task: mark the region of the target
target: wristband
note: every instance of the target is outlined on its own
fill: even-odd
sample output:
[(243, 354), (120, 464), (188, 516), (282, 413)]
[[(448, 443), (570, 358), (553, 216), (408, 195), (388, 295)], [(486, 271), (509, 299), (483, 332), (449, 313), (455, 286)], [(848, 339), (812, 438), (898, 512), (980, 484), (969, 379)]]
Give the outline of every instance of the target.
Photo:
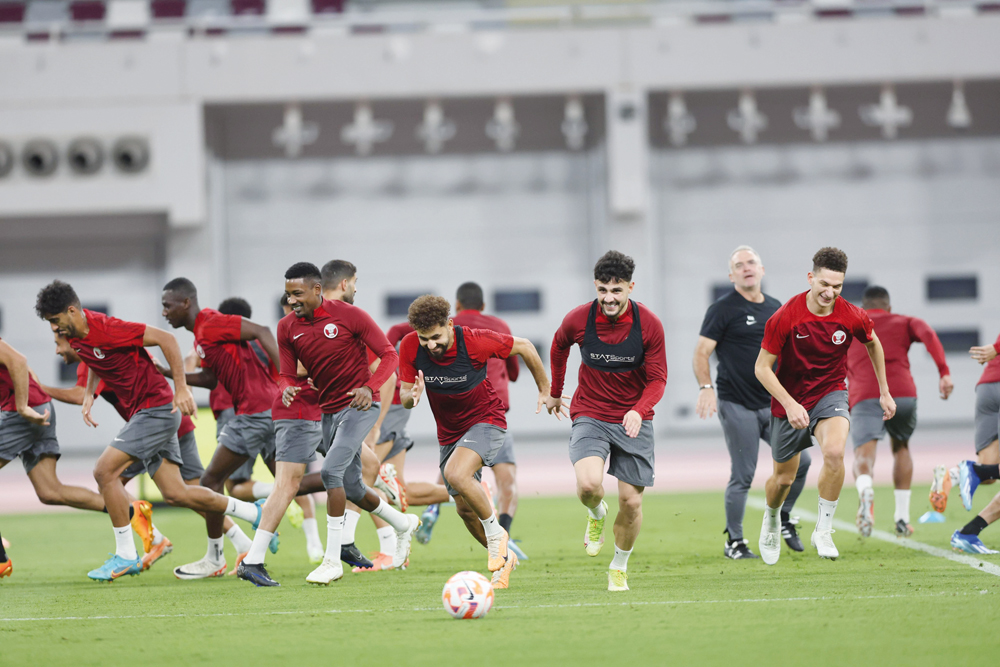
[(705, 385), (701, 385), (699, 389), (701, 390), (706, 389), (714, 389), (713, 385), (711, 384), (707, 384)]

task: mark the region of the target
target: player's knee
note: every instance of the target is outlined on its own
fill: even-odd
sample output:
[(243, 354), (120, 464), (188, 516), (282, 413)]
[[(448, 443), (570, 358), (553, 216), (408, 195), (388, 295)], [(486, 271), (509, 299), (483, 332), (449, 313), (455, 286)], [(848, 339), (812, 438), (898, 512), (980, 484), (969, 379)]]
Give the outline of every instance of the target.
[(578, 494), (581, 499), (594, 496), (600, 494), (601, 488), (601, 480), (582, 479), (578, 481)]
[(185, 496), (183, 488), (177, 488), (169, 487), (171, 488), (161, 489), (161, 493), (163, 497), (164, 502), (168, 505), (176, 507), (179, 506), (184, 506), (184, 500)]
[(620, 511), (625, 513), (631, 517), (637, 516), (641, 512), (642, 504), (642, 494), (633, 494), (635, 495), (620, 496), (619, 501), (619, 507)]
[(98, 463), (95, 467), (93, 471), (94, 478), (99, 487), (103, 487), (111, 483), (116, 477), (113, 470), (110, 470)]
[(218, 493), (222, 492), (225, 486), (225, 480), (210, 470), (206, 470), (203, 474), (200, 481), (201, 486), (209, 488)]
[(328, 489), (335, 488), (339, 486), (343, 486), (343, 480), (341, 476), (330, 470), (324, 468), (321, 470), (320, 475), (324, 485), (324, 488)]

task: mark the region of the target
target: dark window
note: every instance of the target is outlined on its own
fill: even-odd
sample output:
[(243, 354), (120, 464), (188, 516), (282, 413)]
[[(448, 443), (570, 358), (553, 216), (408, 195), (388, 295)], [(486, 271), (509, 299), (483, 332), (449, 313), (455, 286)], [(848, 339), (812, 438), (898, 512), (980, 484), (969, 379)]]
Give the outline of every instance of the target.
[(937, 330), (936, 332), (946, 353), (967, 353), (969, 348), (980, 345), (980, 334), (978, 329), (971, 329), (967, 330)]
[(391, 294), (386, 297), (386, 315), (395, 317), (407, 315), (409, 307), (414, 300), (423, 294), (432, 293), (429, 291), (405, 294)]
[(976, 276), (968, 276), (964, 277), (927, 278), (927, 300), (943, 300), (976, 299), (978, 295), (978, 282)]
[(107, 304), (82, 304), (82, 307), (87, 310), (101, 313), (105, 315), (109, 315), (109, 308)]
[(711, 301), (712, 303), (730, 294), (734, 289), (734, 285), (731, 283), (717, 283), (712, 286), (711, 291)]
[(75, 384), (77, 380), (77, 371), (78, 363), (67, 364), (63, 363), (60, 358), (58, 361), (58, 374), (60, 383), (65, 384)]
[(860, 280), (845, 280), (841, 294), (844, 299), (856, 305), (861, 305), (864, 291), (869, 286), (869, 282), (865, 278)]
[(511, 290), (507, 291), (496, 291), (494, 294), (495, 311), (499, 313), (508, 312), (537, 312), (541, 311), (541, 294), (539, 290)]

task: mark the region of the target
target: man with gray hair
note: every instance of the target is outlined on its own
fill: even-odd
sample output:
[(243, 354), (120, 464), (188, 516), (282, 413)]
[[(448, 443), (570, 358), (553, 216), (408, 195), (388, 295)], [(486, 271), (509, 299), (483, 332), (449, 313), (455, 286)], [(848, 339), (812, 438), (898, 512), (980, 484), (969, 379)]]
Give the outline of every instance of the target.
[[(742, 527), (747, 497), (756, 469), (760, 439), (770, 440), (770, 396), (754, 375), (754, 367), (763, 337), (766, 322), (781, 305), (780, 301), (763, 293), (761, 287), (764, 268), (758, 254), (749, 246), (741, 245), (730, 254), (729, 277), (736, 289), (711, 305), (705, 315), (694, 355), (694, 373), (700, 386), (696, 412), (703, 419), (708, 419), (718, 410), (731, 460), (731, 476), (725, 492), (726, 526), (727, 538), (723, 554), (731, 559), (758, 558), (747, 546)], [(802, 552), (803, 548), (790, 513), (804, 486), (810, 462), (809, 453), (803, 452), (795, 481), (781, 509), (782, 533), (788, 548)], [(712, 384), (709, 359), (714, 350), (718, 361), (717, 388)]]

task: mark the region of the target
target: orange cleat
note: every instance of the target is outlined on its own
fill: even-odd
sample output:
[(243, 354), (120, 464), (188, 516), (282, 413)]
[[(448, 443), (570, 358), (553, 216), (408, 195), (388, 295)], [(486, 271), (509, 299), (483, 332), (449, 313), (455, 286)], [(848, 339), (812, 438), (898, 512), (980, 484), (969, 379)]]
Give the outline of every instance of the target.
[(237, 574), (237, 570), (244, 559), (248, 554), (248, 552), (245, 552), (238, 555), (233, 569), (227, 573), (227, 576), (232, 576)]
[(12, 565), (12, 561), (8, 556), (8, 560), (4, 562), (0, 562), (0, 578), (7, 577), (11, 576), (13, 568)]
[(152, 521), (151, 517), (152, 513), (152, 506), (148, 501), (138, 500), (131, 503), (134, 510), (133, 516), (131, 522), (133, 529), (140, 537), (142, 541), (145, 554), (149, 554), (153, 546), (152, 542), (153, 540)]
[[(377, 552), (371, 552), (370, 555), (374, 567), (368, 568), (354, 567), (351, 572), (355, 573), (393, 570), (393, 555)], [(409, 563), (408, 558), (400, 569), (406, 569)]]
[(518, 564), (518, 556), (512, 551), (510, 551), (505, 565), (499, 570), (493, 572), (491, 583), (494, 589), (508, 589), (510, 574), (515, 570)]
[(405, 484), (397, 479), (397, 481), (400, 493), (399, 496), (400, 507), (400, 511), (405, 513), (409, 506), (408, 502), (406, 489)]
[(511, 553), (508, 549), (509, 536), (506, 530), (502, 530), (502, 534), (494, 537), (487, 537), (488, 559), (488, 568), (492, 573), (501, 570), (507, 562)]
[(147, 570), (162, 557), (172, 552), (173, 549), (172, 544), (165, 536), (160, 543), (152, 545), (152, 548), (143, 556), (142, 560), (143, 570)]
[(944, 513), (946, 509), (949, 493), (952, 486), (952, 481), (950, 473), (943, 464), (935, 467), (934, 472), (934, 476), (929, 495), (929, 502), (934, 511), (940, 513)]

